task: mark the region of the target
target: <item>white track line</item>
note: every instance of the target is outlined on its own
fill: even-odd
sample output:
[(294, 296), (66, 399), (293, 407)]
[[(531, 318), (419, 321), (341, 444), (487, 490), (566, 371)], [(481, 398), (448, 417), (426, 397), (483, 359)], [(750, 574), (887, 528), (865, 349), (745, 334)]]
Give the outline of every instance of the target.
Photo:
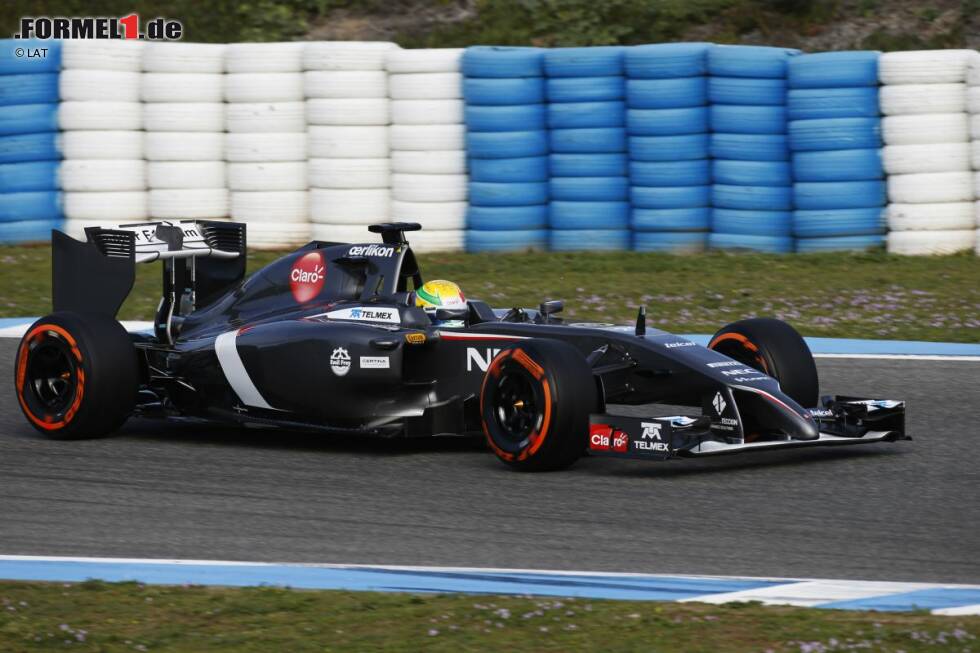
[(808, 607), (831, 602), (853, 600), (914, 591), (936, 587), (932, 584), (865, 581), (812, 580), (789, 584), (706, 596), (681, 600), (717, 604), (732, 602), (759, 601), (768, 605), (790, 605)]
[(949, 616), (969, 616), (980, 615), (980, 604), (974, 604), (976, 605), (963, 606), (948, 608), (937, 609), (931, 610), (933, 614)]
[(941, 361), (943, 362), (950, 361), (980, 362), (980, 356), (960, 355), (935, 355), (913, 354), (869, 354), (847, 353), (814, 353), (813, 358), (842, 359), (859, 359), (880, 360)]
[[(814, 579), (802, 579), (624, 573), (492, 568), (347, 564), (283, 563), (208, 560), (8, 555), (0, 555), (0, 568), (6, 563), (15, 563), (10, 569), (25, 567), (30, 570), (32, 564), (57, 563), (86, 566), (113, 565), (133, 568), (132, 573), (139, 579), (139, 566), (154, 566), (158, 577), (153, 582), (167, 584), (167, 580), (159, 578), (159, 567), (207, 567), (231, 570), (238, 567), (279, 569), (280, 576), (274, 570), (269, 578), (281, 578), (283, 568), (345, 571), (370, 573), (382, 570), (405, 573), (470, 574), (481, 580), (490, 574), (533, 575), (539, 579), (546, 577), (559, 578), (573, 576), (612, 580), (616, 579), (670, 583), (700, 581), (701, 592), (680, 601), (719, 604), (740, 601), (757, 601), (769, 605), (790, 605), (804, 607), (824, 606), (829, 603), (875, 598), (926, 590), (940, 591), (966, 589), (976, 593), (980, 586), (928, 583)], [(717, 581), (719, 589), (731, 586), (732, 581), (765, 581), (780, 584), (735, 592), (711, 591), (711, 581)], [(953, 616), (980, 614), (980, 604), (932, 609), (933, 614)], [(263, 576), (248, 575), (249, 583), (260, 584)], [(30, 574), (14, 573), (13, 578), (30, 578)], [(50, 577), (43, 572), (38, 572), (40, 578)], [(513, 592), (523, 593), (516, 584)], [(215, 584), (223, 584), (222, 580), (214, 579)]]

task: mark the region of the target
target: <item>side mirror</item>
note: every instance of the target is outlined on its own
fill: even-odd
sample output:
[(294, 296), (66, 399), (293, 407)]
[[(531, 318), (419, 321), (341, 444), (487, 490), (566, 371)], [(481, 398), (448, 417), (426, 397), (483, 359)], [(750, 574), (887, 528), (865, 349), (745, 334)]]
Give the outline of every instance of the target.
[(469, 314), (469, 308), (465, 306), (463, 307), (451, 307), (437, 308), (435, 312), (435, 318), (439, 321), (464, 320), (468, 318)]
[(546, 301), (540, 304), (539, 311), (542, 315), (549, 316), (562, 311), (564, 307), (563, 300), (549, 300), (551, 301)]

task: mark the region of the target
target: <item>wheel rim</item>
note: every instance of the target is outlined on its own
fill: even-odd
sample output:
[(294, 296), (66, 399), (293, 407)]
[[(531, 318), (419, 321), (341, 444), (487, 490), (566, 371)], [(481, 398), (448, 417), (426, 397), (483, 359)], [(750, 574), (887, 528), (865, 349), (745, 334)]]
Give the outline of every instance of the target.
[(69, 344), (55, 333), (50, 332), (29, 345), (24, 384), (24, 398), (35, 414), (52, 416), (56, 418), (65, 414), (74, 403), (78, 378), (78, 368)]
[(539, 383), (523, 367), (508, 365), (501, 373), (495, 384), (493, 402), (493, 413), (496, 429), (502, 440), (501, 444), (506, 448), (514, 450), (520, 449), (527, 445), (529, 438), (541, 428), (543, 417), (543, 400)]

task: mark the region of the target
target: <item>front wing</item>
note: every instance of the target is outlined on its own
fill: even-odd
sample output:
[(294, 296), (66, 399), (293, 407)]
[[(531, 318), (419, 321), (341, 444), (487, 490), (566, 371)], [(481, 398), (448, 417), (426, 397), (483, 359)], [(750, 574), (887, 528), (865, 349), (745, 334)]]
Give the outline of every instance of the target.
[(905, 402), (838, 396), (822, 398), (820, 407), (809, 410), (819, 426), (819, 437), (811, 440), (794, 439), (780, 434), (756, 434), (745, 439), (713, 431), (710, 418), (679, 416), (645, 418), (604, 413), (591, 415), (588, 451), (593, 455), (614, 457), (664, 460), (675, 457), (699, 457), (759, 450), (814, 446), (835, 446), (912, 439), (905, 434)]

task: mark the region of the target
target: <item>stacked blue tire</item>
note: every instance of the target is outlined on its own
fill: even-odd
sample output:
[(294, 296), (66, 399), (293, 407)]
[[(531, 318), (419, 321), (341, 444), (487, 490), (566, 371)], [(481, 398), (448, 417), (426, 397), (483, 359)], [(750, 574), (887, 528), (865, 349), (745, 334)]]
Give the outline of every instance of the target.
[(8, 39), (0, 41), (0, 243), (7, 243), (50, 240), (50, 229), (61, 227), (62, 221), (61, 203), (57, 178), (60, 156), (57, 145), (58, 72), (60, 68), (60, 43), (56, 41), (41, 42)]
[(848, 51), (805, 55), (792, 59), (788, 66), (788, 97), (789, 141), (793, 160), (795, 210), (793, 217), (793, 228), (799, 252), (853, 249), (857, 250), (884, 245), (886, 190), (881, 155), (881, 137), (878, 90), (878, 52)]
[(707, 55), (710, 113), (712, 168), (712, 232), (708, 240), (712, 248), (732, 248), (781, 253), (793, 251), (792, 224), (793, 197), (792, 174), (786, 135), (786, 80), (788, 60), (800, 53), (796, 50), (758, 46), (712, 46)]
[(704, 250), (711, 217), (710, 199), (711, 181), (707, 96), (706, 58), (710, 43), (671, 43), (630, 47), (625, 56), (628, 114), (630, 189), (632, 205), (631, 222), (634, 250), (689, 252)]
[(630, 247), (630, 213), (625, 121), (623, 47), (560, 48), (546, 51), (544, 58), (550, 150), (550, 248), (556, 251), (595, 250), (624, 250)]
[(534, 48), (475, 46), (466, 49), (462, 59), (464, 114), (467, 132), (466, 143), (469, 171), (469, 205), (467, 213), (466, 248), (470, 252), (542, 249), (547, 246), (549, 201), (548, 134), (546, 127), (545, 84), (542, 50)]

